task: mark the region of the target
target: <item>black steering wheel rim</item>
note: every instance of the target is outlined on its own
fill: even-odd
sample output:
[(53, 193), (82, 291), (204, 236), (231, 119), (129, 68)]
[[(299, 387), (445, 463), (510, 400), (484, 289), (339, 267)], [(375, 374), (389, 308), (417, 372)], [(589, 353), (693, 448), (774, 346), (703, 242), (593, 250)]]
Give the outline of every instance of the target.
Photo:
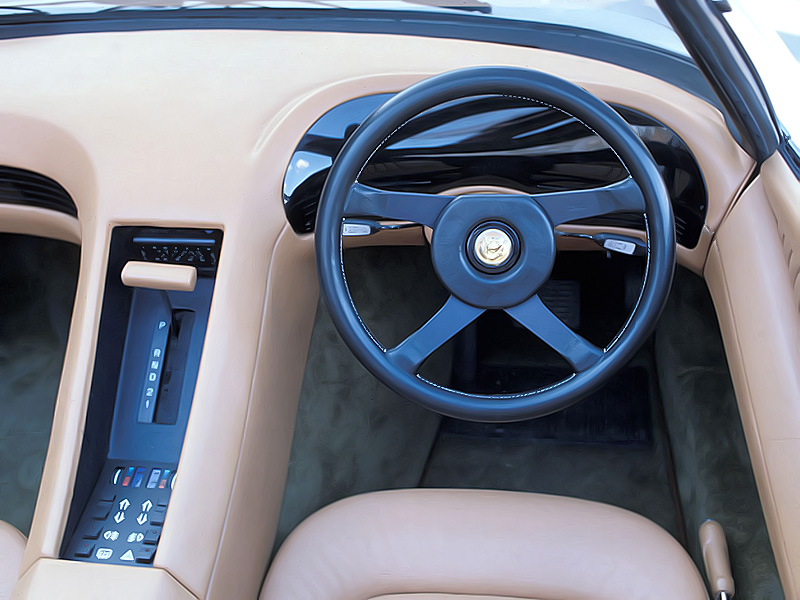
[[(512, 67), (478, 67), (449, 72), (423, 81), (394, 96), (365, 120), (342, 148), (327, 178), (318, 209), (315, 232), (317, 268), (322, 295), (338, 332), (362, 364), (375, 376), (399, 394), (441, 414), (463, 419), (487, 422), (509, 422), (543, 416), (571, 405), (595, 390), (631, 359), (652, 332), (669, 293), (675, 262), (675, 232), (670, 199), (653, 157), (630, 127), (613, 109), (589, 92), (562, 79), (544, 73)], [(350, 295), (343, 269), (342, 221), (355, 204), (374, 218), (395, 218), (389, 193), (359, 185), (358, 178), (365, 164), (397, 129), (426, 110), (452, 100), (479, 95), (503, 95), (525, 98), (573, 116), (605, 140), (618, 156), (641, 195), (647, 238), (647, 265), (639, 299), (623, 329), (607, 347), (600, 350), (578, 343), (562, 325), (545, 316), (545, 327), (555, 327), (558, 343), (565, 347), (575, 371), (571, 377), (549, 387), (516, 394), (489, 395), (469, 394), (428, 382), (416, 372), (413, 358), (418, 358), (421, 335), (393, 349), (384, 349), (363, 323)], [(521, 270), (500, 276), (513, 290), (494, 303), (485, 304), (463, 284), (464, 273), (473, 273), (460, 267), (455, 279), (445, 282), (452, 295), (443, 308), (425, 326), (430, 334), (447, 335), (436, 329), (446, 323), (440, 313), (455, 314), (468, 323), (488, 308), (502, 308), (518, 320), (544, 314), (535, 289), (529, 296), (527, 285), (538, 288), (541, 273), (551, 245), (545, 239)], [(487, 200), (443, 197), (442, 205), (417, 205), (414, 221), (434, 227), (434, 258), (435, 262), (437, 228), (452, 230), (454, 221), (443, 213), (454, 213), (454, 203), (479, 215), (490, 215)], [(551, 228), (575, 216), (554, 207), (552, 195), (531, 196), (536, 209), (529, 210), (516, 196), (505, 199), (515, 207), (509, 212), (513, 220), (520, 210), (527, 211), (537, 235), (528, 235), (524, 247), (537, 246), (539, 238), (546, 238), (539, 212), (549, 219)], [(624, 196), (619, 186), (592, 191), (598, 199), (574, 192), (579, 207)], [(476, 285), (501, 286), (492, 274), (476, 276)], [(437, 268), (440, 279), (449, 277), (443, 260)], [(441, 246), (447, 250), (453, 243), (447, 239)], [(628, 198), (630, 190), (625, 188), (625, 202), (636, 202)], [(406, 195), (405, 202), (414, 202), (413, 195)]]

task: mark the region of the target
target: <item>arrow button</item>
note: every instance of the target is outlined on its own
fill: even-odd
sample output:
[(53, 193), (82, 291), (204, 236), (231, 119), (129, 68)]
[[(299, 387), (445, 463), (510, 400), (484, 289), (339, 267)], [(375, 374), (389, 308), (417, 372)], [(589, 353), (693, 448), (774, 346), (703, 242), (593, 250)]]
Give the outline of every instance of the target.
[(137, 517), (137, 523), (141, 525), (144, 525), (148, 520), (147, 514), (143, 512)]
[(134, 557), (132, 552), (129, 548), (120, 558), (120, 560), (127, 561), (134, 561)]
[(153, 505), (151, 501), (148, 498), (142, 505), (142, 511), (144, 512), (148, 512), (152, 509)]
[(123, 511), (127, 510), (127, 509), (131, 504), (127, 498), (120, 501), (119, 506), (120, 510)]
[(115, 515), (114, 520), (117, 524), (121, 523), (125, 518), (125, 516), (124, 512), (120, 511)]

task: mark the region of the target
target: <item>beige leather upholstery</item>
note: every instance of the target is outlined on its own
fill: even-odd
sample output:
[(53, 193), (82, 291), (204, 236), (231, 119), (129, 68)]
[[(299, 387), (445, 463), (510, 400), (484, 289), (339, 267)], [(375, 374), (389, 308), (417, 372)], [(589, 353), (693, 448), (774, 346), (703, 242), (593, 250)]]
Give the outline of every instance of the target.
[(619, 508), (577, 499), (524, 493), (475, 490), (434, 490), (416, 489), (373, 493), (349, 498), (322, 509), (299, 526), (280, 549), (262, 590), (260, 600), (363, 600), (395, 595), (422, 594), (421, 598), (438, 598), (438, 594), (554, 600), (589, 598), (596, 600), (670, 599), (690, 600), (707, 598), (703, 580), (686, 552), (667, 532), (645, 518)]
[(295, 235), (285, 222), (282, 197), (283, 173), (300, 138), (319, 117), (338, 104), (367, 94), (395, 92), (433, 74), (472, 65), (525, 65), (564, 77), (609, 101), (649, 114), (674, 129), (688, 144), (701, 167), (708, 189), (707, 229), (696, 249), (679, 248), (682, 264), (701, 270), (712, 235), (754, 165), (728, 133), (722, 114), (707, 102), (654, 77), (586, 57), (502, 44), (393, 35), (284, 31), (175, 30), (171, 31), (103, 32), (0, 41), (0, 164), (32, 170), (55, 179), (70, 193), (78, 208), (78, 219), (15, 210), (14, 221), (0, 211), (0, 226), (81, 241), (80, 277), (47, 458), (23, 565), (28, 583), (19, 597), (62, 597), (67, 570), (97, 590), (107, 581), (75, 563), (55, 566), (72, 500), (89, 398), (112, 227), (119, 225), (219, 228), (225, 232), (210, 318), (176, 485), (153, 569), (135, 569), (126, 583), (151, 580), (153, 570), (175, 579), (197, 598), (254, 598), (259, 592), (276, 530), (317, 295), (312, 237)]
[(735, 205), (718, 232), (709, 255), (704, 274), (716, 308), (739, 409), (773, 550), (787, 600), (800, 600), (800, 512), (797, 508), (800, 489), (800, 404), (797, 400), (800, 396), (800, 346), (798, 339), (800, 328), (800, 210), (800, 183), (781, 155), (775, 154), (762, 165), (760, 174)]
[(0, 521), (0, 600), (5, 600), (9, 599), (19, 576), (26, 540), (22, 533), (12, 526), (4, 521)]
[[(41, 559), (25, 572), (13, 592), (13, 599), (44, 600), (197, 600), (196, 596), (191, 593), (169, 573), (161, 569), (49, 559)], [(226, 597), (232, 599), (247, 598), (233, 591)]]

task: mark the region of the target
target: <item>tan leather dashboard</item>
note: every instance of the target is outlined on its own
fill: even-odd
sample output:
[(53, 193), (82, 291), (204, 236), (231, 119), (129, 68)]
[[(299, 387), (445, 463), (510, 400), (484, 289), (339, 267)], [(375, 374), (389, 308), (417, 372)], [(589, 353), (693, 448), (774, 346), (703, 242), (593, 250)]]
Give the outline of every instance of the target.
[(366, 94), (399, 90), (428, 75), (471, 65), (518, 65), (544, 70), (574, 81), (607, 100), (645, 112), (674, 129), (691, 148), (705, 176), (710, 199), (706, 229), (696, 250), (680, 249), (680, 262), (700, 273), (713, 235), (750, 174), (752, 162), (729, 136), (721, 114), (705, 102), (655, 78), (596, 61), (537, 50), (474, 42), (381, 35), (247, 31), (165, 31), (68, 35), (0, 41), (0, 164), (29, 169), (54, 178), (70, 192), (78, 208), (79, 220), (15, 208), (0, 212), (0, 228), (81, 242), (82, 252), (79, 286), (42, 486), (23, 566), (20, 597), (49, 598), (56, 584), (63, 597), (95, 597), (122, 571), (46, 560), (58, 556), (81, 444), (111, 228), (123, 224), (220, 228), (225, 235), (201, 367), (176, 484), (155, 565), (164, 571), (139, 569), (124, 574), (125, 581), (141, 578), (149, 590), (168, 590), (164, 597), (256, 597), (268, 558), (280, 507), (297, 402), (317, 297), (312, 238), (296, 236), (286, 225), (281, 198), (282, 177), (290, 156), (305, 130), (333, 105)]

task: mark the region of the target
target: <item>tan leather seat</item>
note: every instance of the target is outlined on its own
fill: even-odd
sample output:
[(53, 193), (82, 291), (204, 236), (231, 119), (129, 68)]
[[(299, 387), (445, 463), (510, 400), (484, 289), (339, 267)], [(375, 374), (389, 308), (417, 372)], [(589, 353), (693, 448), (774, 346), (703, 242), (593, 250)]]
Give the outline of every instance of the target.
[(415, 489), (373, 493), (349, 498), (322, 509), (302, 523), (285, 542), (269, 571), (260, 600), (442, 600), (463, 599), (610, 600), (652, 599), (699, 600), (708, 598), (701, 575), (685, 551), (668, 533), (650, 521), (631, 512), (603, 504), (562, 497), (500, 491)]
[(11, 525), (3, 521), (0, 521), (0, 600), (6, 600), (10, 598), (13, 589), (17, 581), (21, 567), (23, 554), (26, 543), (26, 539), (23, 534)]

